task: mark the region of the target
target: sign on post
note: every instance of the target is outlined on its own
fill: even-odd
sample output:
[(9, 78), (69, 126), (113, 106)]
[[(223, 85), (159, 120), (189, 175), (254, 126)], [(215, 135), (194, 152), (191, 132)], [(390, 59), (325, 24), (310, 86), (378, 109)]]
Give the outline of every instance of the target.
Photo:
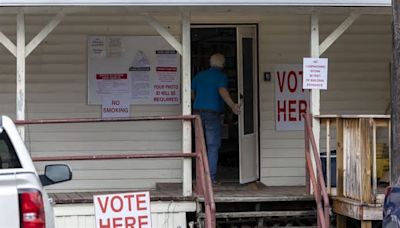
[(279, 131), (289, 131), (304, 130), (304, 119), (302, 115), (308, 112), (309, 106), (309, 91), (303, 89), (302, 82), (303, 73), (301, 64), (294, 64), (290, 65), (275, 65), (275, 108), (276, 130)]
[(149, 192), (137, 192), (133, 193), (114, 194), (104, 195), (95, 195), (94, 198), (95, 216), (96, 228), (151, 228), (150, 198)]
[(303, 89), (318, 89), (325, 90), (327, 89), (328, 71), (328, 59), (326, 58), (304, 58), (303, 61), (303, 75), (304, 73), (303, 82)]

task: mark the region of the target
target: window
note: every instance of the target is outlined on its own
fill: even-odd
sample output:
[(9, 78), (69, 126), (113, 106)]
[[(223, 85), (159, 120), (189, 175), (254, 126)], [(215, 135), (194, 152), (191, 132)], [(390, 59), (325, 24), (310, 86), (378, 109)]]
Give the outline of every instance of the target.
[(18, 168), (22, 168), (22, 167), (19, 160), (14, 148), (5, 130), (3, 130), (0, 126), (0, 169)]

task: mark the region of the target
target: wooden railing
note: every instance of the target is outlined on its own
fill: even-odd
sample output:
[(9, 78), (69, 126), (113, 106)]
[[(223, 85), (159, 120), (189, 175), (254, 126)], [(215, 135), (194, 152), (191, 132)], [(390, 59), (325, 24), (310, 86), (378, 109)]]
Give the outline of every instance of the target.
[(135, 154), (122, 154), (100, 155), (60, 156), (34, 157), (33, 156), (32, 161), (60, 161), (83, 160), (88, 160), (92, 161), (109, 159), (108, 160), (118, 159), (171, 158), (196, 158), (196, 192), (198, 196), (204, 196), (205, 202), (205, 228), (216, 228), (216, 221), (215, 214), (216, 210), (211, 179), (210, 175), (207, 155), (204, 137), (203, 129), (200, 117), (196, 115), (188, 115), (186, 116), (171, 116), (149, 117), (114, 118), (109, 118), (105, 119), (99, 118), (85, 118), (63, 119), (41, 120), (33, 120), (15, 121), (15, 125), (27, 125), (50, 124), (60, 124), (83, 123), (117, 122), (148, 121), (177, 120), (188, 121), (192, 121), (195, 129), (195, 143), (196, 149), (195, 153), (157, 153)]
[[(317, 213), (318, 227), (326, 228), (330, 226), (330, 209), (329, 200), (326, 188), (324, 179), (322, 173), (323, 173), (322, 168), (321, 161), (319, 158), (319, 153), (315, 139), (312, 129), (311, 120), (312, 116), (309, 114), (304, 115), (305, 119), (305, 150), (306, 166), (308, 173), (313, 189), (315, 199), (317, 207)], [(313, 164), (317, 165), (316, 166), (316, 173), (313, 165)], [(311, 151), (312, 150), (313, 154), (311, 156)], [(310, 151), (310, 144), (312, 146)]]
[[(388, 115), (321, 115), (315, 117), (320, 119), (321, 131), (325, 125), (326, 133), (326, 137), (325, 148), (327, 153), (326, 160), (326, 172), (328, 192), (337, 196), (359, 201), (365, 204), (376, 203), (379, 194), (378, 189), (377, 164), (377, 128), (387, 128), (387, 138), (386, 143), (390, 145), (390, 116)], [(336, 170), (336, 192), (331, 191), (331, 156), (330, 152), (332, 147), (331, 146), (336, 139)], [(336, 135), (330, 134), (336, 130)], [(390, 147), (389, 145), (388, 150), (390, 155)]]

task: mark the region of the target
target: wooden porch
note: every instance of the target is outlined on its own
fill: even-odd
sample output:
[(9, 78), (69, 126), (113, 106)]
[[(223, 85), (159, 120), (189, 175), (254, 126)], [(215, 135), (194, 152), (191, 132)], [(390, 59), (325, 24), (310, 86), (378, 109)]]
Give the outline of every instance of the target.
[[(390, 170), (390, 119), (390, 115), (322, 115), (317, 117), (320, 121), (321, 125), (321, 131), (325, 131), (325, 134), (321, 134), (321, 148), (326, 151), (326, 169), (327, 189), (332, 201), (332, 206), (333, 212), (337, 214), (337, 227), (346, 227), (346, 217), (361, 221), (361, 227), (372, 227), (372, 221), (378, 220), (382, 220), (382, 211), (384, 197), (383, 193), (385, 188), (390, 182), (389, 174)], [(336, 188), (331, 187), (332, 180), (330, 171), (332, 167), (336, 173)], [(331, 166), (332, 155), (331, 148), (336, 149), (336, 168)], [(386, 145), (386, 151), (377, 145)], [(323, 138), (326, 140), (323, 144)]]
[[(316, 220), (315, 203), (312, 195), (306, 194), (306, 186), (269, 187), (257, 182), (247, 184), (231, 183), (223, 183), (213, 186), (215, 203), (217, 209), (215, 214), (217, 227), (273, 227), (279, 224), (284, 224), (290, 227), (315, 227)], [(149, 189), (150, 193), (151, 201), (155, 204), (179, 205), (186, 204), (196, 205), (195, 212), (187, 211), (188, 221), (196, 221), (196, 227), (203, 227), (204, 221), (206, 216), (204, 207), (206, 203), (202, 196), (183, 196), (182, 191), (182, 184), (178, 183), (164, 183), (156, 185), (156, 189)], [(91, 208), (93, 201), (93, 195), (101, 194), (118, 193), (116, 192), (70, 192), (68, 193), (56, 193), (50, 194), (60, 209), (67, 208), (78, 208), (82, 205), (87, 205), (86, 208)], [(85, 216), (94, 217), (93, 212), (87, 210)], [(128, 192), (144, 190), (131, 189), (133, 190), (125, 190)], [(60, 215), (59, 220), (64, 221), (63, 215)], [(75, 217), (82, 217), (82, 215), (75, 215)], [(88, 223), (92, 223), (91, 219)]]
[[(307, 194), (305, 186), (294, 186), (272, 187), (266, 186), (258, 182), (251, 183), (242, 185), (238, 183), (223, 183), (213, 186), (214, 194), (214, 198), (216, 202), (238, 202), (279, 201), (304, 201), (313, 200), (312, 195)], [(156, 189), (140, 190), (135, 189), (123, 191), (115, 191), (81, 192), (49, 193), (50, 197), (58, 204), (93, 203), (93, 195), (107, 194), (137, 191), (150, 191), (151, 201), (193, 201), (201, 199), (194, 195), (192, 196), (183, 196), (182, 191), (182, 184), (178, 183), (157, 184)]]

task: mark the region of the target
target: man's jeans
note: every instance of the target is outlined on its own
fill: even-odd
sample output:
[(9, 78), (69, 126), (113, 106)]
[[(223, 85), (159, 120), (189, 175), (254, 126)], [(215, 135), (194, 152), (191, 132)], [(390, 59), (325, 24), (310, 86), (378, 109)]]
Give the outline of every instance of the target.
[(211, 178), (212, 182), (216, 181), (217, 168), (219, 151), (221, 144), (221, 117), (219, 113), (209, 112), (203, 112), (205, 111), (199, 113), (201, 118), (204, 130), (205, 137), (207, 149), (207, 153), (210, 171)]

